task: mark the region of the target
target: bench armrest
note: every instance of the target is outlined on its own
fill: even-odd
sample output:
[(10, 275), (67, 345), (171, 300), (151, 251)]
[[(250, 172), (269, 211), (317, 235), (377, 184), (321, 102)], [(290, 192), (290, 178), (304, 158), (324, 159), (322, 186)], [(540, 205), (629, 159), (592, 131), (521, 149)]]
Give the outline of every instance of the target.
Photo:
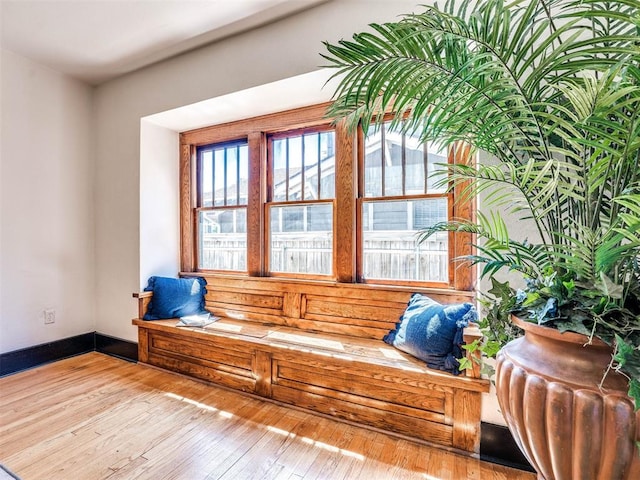
[[(473, 352), (466, 351), (466, 356), (472, 366), (466, 370), (466, 376), (472, 378), (480, 378), (481, 376), (480, 368), (481, 352), (477, 350)], [(464, 328), (463, 336), (465, 344), (468, 345), (482, 338), (483, 336), (480, 330), (477, 326), (469, 326)]]
[(133, 298), (138, 298), (138, 318), (142, 319), (146, 313), (150, 302), (154, 292), (148, 291), (138, 292), (133, 293)]

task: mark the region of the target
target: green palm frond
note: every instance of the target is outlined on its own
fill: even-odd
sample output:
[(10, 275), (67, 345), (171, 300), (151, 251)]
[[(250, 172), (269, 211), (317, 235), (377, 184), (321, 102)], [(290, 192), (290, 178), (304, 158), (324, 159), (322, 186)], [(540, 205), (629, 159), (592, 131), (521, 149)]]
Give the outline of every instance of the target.
[[(582, 260), (593, 259), (586, 246), (605, 240), (597, 237), (581, 240), (583, 232), (609, 232), (618, 220), (622, 205), (611, 200), (621, 194), (620, 186), (638, 181), (638, 160), (640, 153), (640, 102), (638, 22), (639, 2), (630, 0), (620, 2), (557, 0), (516, 0), (508, 5), (502, 0), (447, 2), (442, 10), (428, 6), (423, 13), (408, 15), (398, 22), (372, 25), (373, 31), (355, 35), (353, 40), (326, 45), (328, 53), (324, 56), (342, 79), (329, 114), (349, 119), (352, 126), (383, 122), (381, 112), (392, 110), (398, 113), (392, 128), (421, 132), (422, 139), (447, 144), (463, 141), (498, 158), (498, 165), (449, 166), (442, 182), (454, 186), (472, 180), (463, 191), (463, 198), (485, 194), (489, 208), (510, 204), (510, 211), (535, 222), (542, 241), (548, 245), (580, 249)], [(592, 261), (579, 270), (598, 274)]]

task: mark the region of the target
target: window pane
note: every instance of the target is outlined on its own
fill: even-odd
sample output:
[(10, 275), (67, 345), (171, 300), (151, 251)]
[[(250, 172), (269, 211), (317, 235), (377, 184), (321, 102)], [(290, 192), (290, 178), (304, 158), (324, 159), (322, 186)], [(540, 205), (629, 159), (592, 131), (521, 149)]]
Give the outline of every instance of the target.
[(448, 234), (445, 232), (434, 235), (425, 243), (418, 245), (416, 241), (416, 234), (421, 229), (447, 219), (447, 198), (432, 199), (381, 201), (363, 202), (363, 274), (365, 279), (411, 280), (421, 281), (448, 282)]
[(238, 187), (238, 149), (235, 147), (227, 149), (226, 168), (226, 201), (225, 205), (237, 205)]
[(199, 249), (199, 269), (223, 270), (246, 271), (246, 254), (247, 250), (246, 239), (246, 208), (237, 208), (235, 209), (218, 209), (199, 213), (198, 221), (200, 242)]
[(276, 139), (272, 141), (272, 167), (273, 186), (272, 201), (276, 202), (330, 199), (335, 196), (335, 136), (334, 131), (315, 133), (293, 136), (283, 139)]
[(426, 169), (423, 150), (414, 150), (406, 149), (406, 176), (405, 195), (420, 195), (425, 193), (425, 173)]
[(404, 134), (389, 130), (390, 123), (385, 123), (378, 132), (374, 132), (365, 139), (365, 188), (364, 197), (375, 197), (431, 194), (446, 193), (446, 187), (435, 188), (435, 184), (441, 177), (430, 177), (434, 172), (446, 170), (440, 164), (446, 164), (448, 159), (447, 149), (439, 149), (432, 143), (422, 144), (418, 132)]
[(332, 272), (333, 258), (332, 250), (333, 246), (333, 205), (328, 203), (288, 206), (271, 206), (270, 211), (270, 221), (271, 225), (270, 240), (270, 271), (277, 272), (331, 275)]
[(405, 141), (405, 148), (406, 168), (405, 179), (406, 183), (405, 192), (406, 195), (419, 195), (427, 193), (426, 188), (425, 175), (427, 175), (427, 167), (424, 148), (417, 137), (410, 136), (406, 136)]
[(288, 138), (288, 154), (289, 176), (289, 186), (288, 201), (296, 201), (303, 200), (302, 193), (303, 186), (302, 161), (302, 138), (299, 136)]
[(371, 226), (371, 230), (406, 230), (408, 226), (408, 214), (406, 202), (393, 201), (391, 202), (376, 202), (370, 204)]
[(203, 151), (201, 154), (201, 206), (208, 207), (213, 205), (213, 155), (212, 151)]
[(335, 197), (335, 136), (334, 131), (318, 134), (320, 148), (321, 174), (320, 199), (331, 199)]
[(249, 148), (245, 145), (239, 147), (239, 175), (240, 179), (239, 198), (239, 205), (248, 205), (248, 192), (249, 172), (248, 149)]
[(365, 188), (364, 197), (375, 197), (383, 195), (382, 188), (382, 135), (379, 130), (367, 136), (365, 140), (365, 147), (364, 172), (365, 176), (364, 183)]
[(434, 175), (434, 172), (447, 170), (443, 165), (447, 163), (448, 159), (448, 155), (446, 149), (439, 149), (432, 143), (427, 143), (428, 157), (428, 166), (427, 166), (429, 174), (427, 187), (428, 193), (443, 193), (446, 191), (446, 187), (442, 187), (436, 188), (435, 184), (444, 177), (440, 175)]
[(214, 206), (223, 206), (225, 199), (225, 149), (223, 148), (214, 151)]
[(287, 167), (287, 149), (286, 139), (281, 140), (274, 140), (272, 147), (272, 158), (273, 169), (272, 173), (274, 186), (272, 200), (278, 202), (287, 200), (287, 180), (288, 176)]
[(305, 230), (304, 217), (304, 207), (299, 207), (289, 207), (280, 209), (280, 214), (282, 218), (282, 231), (287, 232), (301, 232)]
[(321, 150), (320, 145), (320, 137), (316, 134), (309, 135), (304, 135), (303, 139), (304, 143), (305, 185), (305, 199), (310, 200), (316, 200), (320, 198), (320, 194), (319, 183), (318, 183), (320, 167), (319, 158)]
[(313, 205), (306, 205), (306, 219), (307, 231), (320, 232), (328, 232), (332, 231), (333, 219), (333, 212), (332, 204), (326, 203)]
[(392, 132), (388, 132), (385, 142), (387, 146), (385, 160), (385, 187), (384, 196), (399, 196), (403, 195), (403, 191), (402, 144), (402, 140), (401, 135)]
[(248, 175), (248, 147), (246, 143), (234, 143), (232, 144), (222, 144), (206, 146), (199, 149), (199, 176), (200, 180), (199, 191), (199, 207), (221, 207), (231, 205), (247, 205)]

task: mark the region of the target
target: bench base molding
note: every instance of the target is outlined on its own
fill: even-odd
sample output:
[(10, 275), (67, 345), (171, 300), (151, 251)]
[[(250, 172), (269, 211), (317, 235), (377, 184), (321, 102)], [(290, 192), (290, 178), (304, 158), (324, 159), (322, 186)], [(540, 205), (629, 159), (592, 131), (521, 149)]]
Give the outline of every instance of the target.
[(146, 322), (134, 319), (139, 331), (139, 361), (244, 392), (327, 415), (334, 418), (372, 427), (471, 454), (478, 454), (480, 447), (480, 395), (488, 390), (488, 382), (463, 376), (456, 376), (428, 369), (418, 362), (377, 340), (355, 338), (351, 341), (341, 336), (302, 334), (286, 327), (272, 326), (222, 319), (214, 324), (216, 330), (175, 327), (176, 320)]

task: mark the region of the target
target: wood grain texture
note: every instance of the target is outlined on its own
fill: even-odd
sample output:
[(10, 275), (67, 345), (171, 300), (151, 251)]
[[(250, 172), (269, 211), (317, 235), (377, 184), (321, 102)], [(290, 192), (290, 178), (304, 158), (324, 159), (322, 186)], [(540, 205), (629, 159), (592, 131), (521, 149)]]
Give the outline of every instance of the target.
[(133, 293), (133, 297), (139, 300), (138, 303), (138, 318), (143, 318), (148, 309), (151, 299), (154, 293), (150, 291), (146, 292), (139, 292)]
[(313, 479), (437, 479), (534, 480), (532, 474), (491, 464), (436, 448), (330, 420), (313, 414), (280, 406), (164, 371), (94, 353), (64, 360), (0, 379), (0, 456), (5, 464), (24, 479), (55, 479), (130, 480), (134, 479), (243, 480), (263, 478), (308, 480)]
[(256, 132), (266, 132), (273, 133), (285, 130), (292, 130), (329, 124), (331, 120), (326, 117), (326, 111), (329, 103), (315, 105), (286, 111), (213, 126), (182, 133), (181, 138), (182, 143), (200, 146), (209, 144), (246, 138), (250, 134)]
[[(474, 293), (437, 289), (421, 289), (392, 286), (379, 286), (324, 282), (299, 281), (271, 278), (253, 278), (238, 276), (220, 276), (201, 274), (207, 281), (206, 308), (216, 315), (233, 318), (242, 318), (258, 322), (274, 323), (309, 330), (371, 338), (380, 339), (393, 327), (404, 311), (412, 293), (421, 292), (443, 303), (472, 301)], [(299, 302), (296, 295), (302, 296)]]
[(181, 142), (180, 149), (179, 182), (180, 180), (180, 230), (181, 254), (180, 263), (182, 271), (193, 272), (198, 268), (195, 247), (197, 243), (195, 236), (195, 227), (196, 221), (194, 217), (194, 210), (196, 206), (196, 183), (191, 180), (195, 178), (196, 162), (196, 154), (195, 147), (189, 144)]
[(480, 425), (475, 422), (476, 413), (481, 407), (481, 396), (479, 392), (459, 391), (453, 396), (453, 446), (464, 450), (475, 451), (479, 450), (480, 430)]
[(148, 330), (144, 329), (138, 329), (138, 360), (143, 363), (148, 363), (149, 359), (148, 360), (149, 350), (149, 334)]
[(253, 132), (248, 135), (249, 167), (248, 201), (247, 208), (247, 244), (252, 246), (247, 252), (247, 268), (249, 275), (261, 277), (264, 273), (263, 268), (265, 264), (265, 252), (264, 245), (265, 219), (263, 205), (266, 199), (267, 188), (266, 183), (266, 164), (265, 135), (261, 132)]
[[(454, 187), (451, 218), (475, 221), (476, 203), (475, 198), (464, 197), (463, 193), (469, 188), (470, 182), (461, 182)], [(454, 261), (449, 263), (453, 278), (449, 278), (452, 287), (459, 290), (473, 290), (476, 286), (476, 269), (475, 265), (471, 265), (467, 262), (458, 262)], [(474, 253), (473, 243), (475, 240), (475, 236), (469, 233), (457, 232), (452, 235), (451, 241), (450, 258), (453, 259), (464, 257)], [(454, 163), (468, 165), (474, 165), (475, 159), (471, 152), (471, 146), (461, 143), (457, 143), (453, 149)]]
[(348, 129), (343, 120), (336, 127), (336, 193), (334, 217), (335, 230), (334, 235), (334, 270), (337, 282), (353, 283), (356, 278), (356, 172), (357, 159), (356, 154), (356, 134)]

